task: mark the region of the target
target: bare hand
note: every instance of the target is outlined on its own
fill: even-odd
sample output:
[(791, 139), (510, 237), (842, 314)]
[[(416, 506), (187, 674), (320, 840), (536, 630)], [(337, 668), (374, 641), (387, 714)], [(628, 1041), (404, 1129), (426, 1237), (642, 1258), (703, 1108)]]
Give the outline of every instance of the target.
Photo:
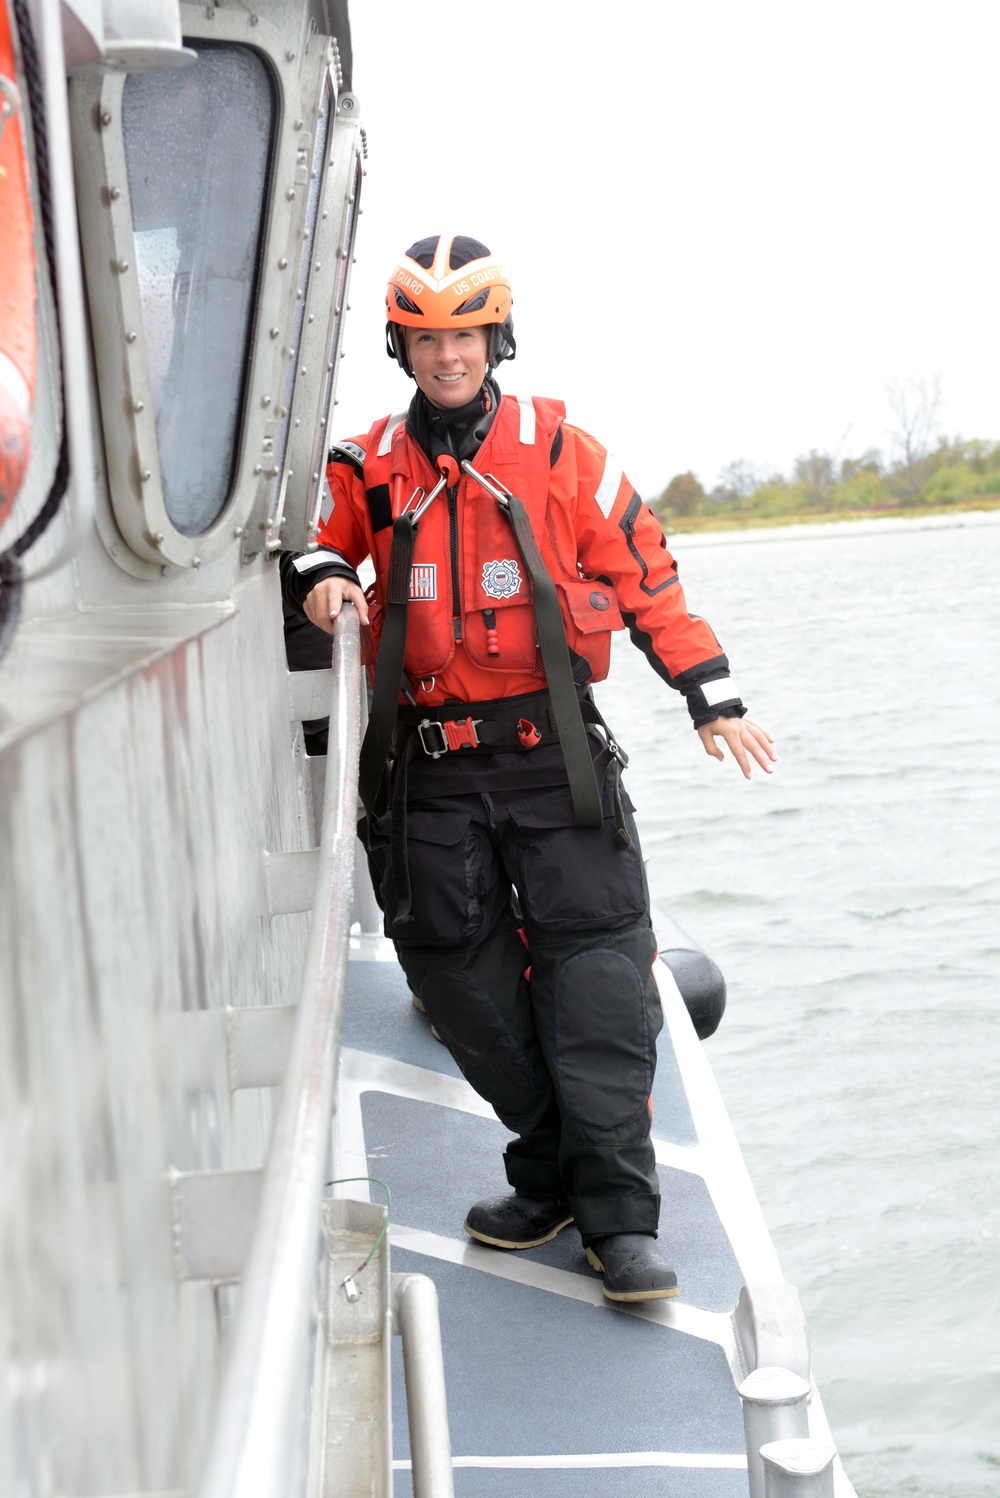
[(303, 603), (303, 609), (310, 622), (332, 635), (334, 622), (339, 614), (344, 601), (351, 601), (358, 610), (361, 624), (366, 626), (369, 621), (368, 606), (362, 589), (356, 584), (343, 577), (330, 577), (319, 582), (310, 590)]
[(744, 776), (751, 777), (750, 755), (766, 773), (771, 773), (771, 762), (775, 761), (776, 756), (772, 748), (773, 737), (767, 730), (748, 718), (720, 717), (696, 730), (708, 754), (721, 761), (725, 758), (723, 750), (716, 742), (717, 738), (723, 740), (736, 760)]

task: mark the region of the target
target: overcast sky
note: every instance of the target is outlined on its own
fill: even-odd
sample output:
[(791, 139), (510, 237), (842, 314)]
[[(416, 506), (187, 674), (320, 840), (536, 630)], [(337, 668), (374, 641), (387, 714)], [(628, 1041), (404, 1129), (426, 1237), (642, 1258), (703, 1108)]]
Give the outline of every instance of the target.
[(692, 468), (708, 487), (731, 460), (784, 470), (814, 446), (842, 457), (889, 445), (893, 419), (884, 395), (887, 381), (941, 375), (943, 431), (1000, 439), (997, 282), (1000, 217), (997, 189), (999, 5), (995, 0), (851, 0), (817, 5), (806, 0), (617, 0), (511, 0), (488, 6), (461, 0), (355, 0), (352, 11), (356, 90), (369, 135), (370, 158), (335, 427), (340, 436), (365, 430), (376, 416), (405, 405), (412, 387), (382, 353), (385, 281), (394, 261), (413, 239), (448, 229), (485, 239), (512, 278), (518, 357), (499, 372), (505, 391), (561, 397), (574, 420), (611, 447), (644, 497), (657, 495), (673, 474)]

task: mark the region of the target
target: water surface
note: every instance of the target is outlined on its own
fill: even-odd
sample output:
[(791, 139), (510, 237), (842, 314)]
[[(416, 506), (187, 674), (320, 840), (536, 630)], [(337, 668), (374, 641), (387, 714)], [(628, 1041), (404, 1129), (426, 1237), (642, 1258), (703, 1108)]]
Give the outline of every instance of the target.
[(811, 1327), (814, 1366), (839, 1448), (861, 1498), (983, 1498), (1000, 1493), (1000, 1187), (997, 1168), (997, 973), (1000, 954), (1000, 526), (972, 523), (957, 528), (748, 540), (722, 546), (673, 539), (690, 606), (709, 620), (728, 651), (750, 713), (774, 732), (780, 757), (774, 776), (743, 777), (705, 756), (680, 703), (621, 636), (601, 706), (634, 758), (627, 782), (637, 804), (653, 895), (711, 952), (727, 977), (730, 1003), (721, 1030), (707, 1044), (788, 1279), (799, 1287)]

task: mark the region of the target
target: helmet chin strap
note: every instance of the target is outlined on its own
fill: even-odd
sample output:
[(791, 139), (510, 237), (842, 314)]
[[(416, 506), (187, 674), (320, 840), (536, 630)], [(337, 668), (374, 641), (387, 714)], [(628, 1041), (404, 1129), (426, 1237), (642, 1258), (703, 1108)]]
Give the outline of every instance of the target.
[(513, 333), (512, 320), (509, 315), (503, 324), (490, 324), (488, 347), (488, 374), (492, 372), (497, 365), (507, 359), (513, 359), (516, 355), (516, 344)]
[(388, 356), (396, 361), (411, 380), (414, 376), (406, 355), (405, 338), (400, 325), (387, 321), (386, 328), (386, 351)]

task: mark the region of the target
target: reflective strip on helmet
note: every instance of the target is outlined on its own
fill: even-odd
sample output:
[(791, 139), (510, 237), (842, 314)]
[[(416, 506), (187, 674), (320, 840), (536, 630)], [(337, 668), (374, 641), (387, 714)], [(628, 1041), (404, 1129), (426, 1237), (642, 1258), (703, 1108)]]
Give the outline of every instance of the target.
[(406, 411), (390, 416), (377, 449), (377, 456), (382, 457), (387, 455), (390, 451), (394, 434), (400, 425), (405, 421)]
[(536, 419), (533, 399), (529, 398), (517, 398), (520, 411), (520, 423), (519, 440), (522, 445), (534, 445), (536, 433)]
[(599, 486), (595, 494), (595, 499), (605, 518), (609, 517), (623, 477), (623, 471), (609, 451), (606, 455), (604, 472)]

